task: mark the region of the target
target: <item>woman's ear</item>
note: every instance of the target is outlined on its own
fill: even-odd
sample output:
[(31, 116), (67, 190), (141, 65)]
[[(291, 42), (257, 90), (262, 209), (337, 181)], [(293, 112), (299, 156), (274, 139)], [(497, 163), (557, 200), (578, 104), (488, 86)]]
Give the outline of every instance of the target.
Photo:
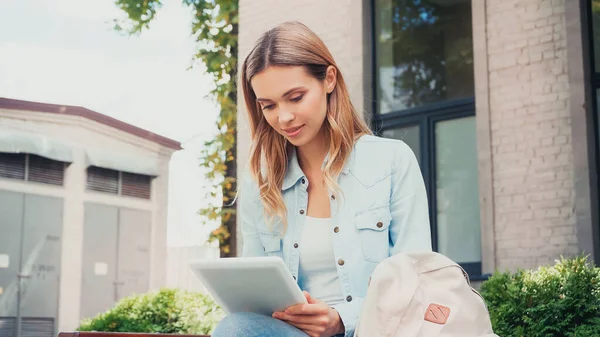
[(333, 66), (330, 65), (327, 69), (326, 73), (325, 82), (325, 87), (327, 94), (331, 93), (334, 89), (336, 85), (337, 73), (337, 69)]

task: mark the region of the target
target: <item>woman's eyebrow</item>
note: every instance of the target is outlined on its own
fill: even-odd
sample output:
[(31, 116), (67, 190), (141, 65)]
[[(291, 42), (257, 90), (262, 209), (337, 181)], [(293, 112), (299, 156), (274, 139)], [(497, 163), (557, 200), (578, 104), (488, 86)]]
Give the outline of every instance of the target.
[[(295, 87), (285, 92), (282, 96), (283, 97), (285, 97), (289, 95), (295, 91), (300, 89), (304, 89), (303, 85), (298, 87)], [(256, 100), (259, 102), (271, 102), (272, 100), (265, 98), (257, 98)]]

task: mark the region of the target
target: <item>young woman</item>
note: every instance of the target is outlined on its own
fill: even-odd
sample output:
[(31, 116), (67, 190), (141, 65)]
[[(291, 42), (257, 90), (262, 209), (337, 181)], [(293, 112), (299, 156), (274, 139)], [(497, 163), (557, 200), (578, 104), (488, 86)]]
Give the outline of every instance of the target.
[(431, 250), (430, 231), (427, 199), (422, 176), (413, 151), (402, 141), (375, 137), (352, 105), (343, 76), (326, 46), (310, 29), (298, 22), (286, 22), (264, 33), (243, 63), (240, 80), (247, 109), (252, 140), (248, 178), (241, 182), (239, 215), (243, 234), (243, 256), (277, 256), (282, 258), (305, 294), (308, 304), (294, 306), (268, 317), (247, 313), (232, 314), (223, 319), (214, 332), (213, 337), (282, 336), (352, 336), (367, 289), (370, 276), (378, 262), (398, 252)]

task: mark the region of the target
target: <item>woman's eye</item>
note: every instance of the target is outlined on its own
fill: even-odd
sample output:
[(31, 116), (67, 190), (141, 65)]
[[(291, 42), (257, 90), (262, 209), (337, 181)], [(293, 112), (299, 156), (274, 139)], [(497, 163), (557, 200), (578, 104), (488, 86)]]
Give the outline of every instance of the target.
[(301, 99), (302, 101), (303, 95), (299, 95), (290, 99), (293, 102), (299, 102)]
[(267, 106), (263, 106), (262, 109), (263, 110), (269, 110), (273, 108), (275, 106), (273, 105), (265, 105)]

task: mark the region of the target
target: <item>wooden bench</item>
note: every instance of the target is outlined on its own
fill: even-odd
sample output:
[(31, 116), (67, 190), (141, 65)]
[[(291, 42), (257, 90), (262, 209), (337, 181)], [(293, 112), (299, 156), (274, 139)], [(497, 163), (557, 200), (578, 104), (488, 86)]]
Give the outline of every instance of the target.
[(192, 335), (170, 334), (162, 334), (140, 333), (134, 333), (112, 332), (61, 332), (57, 337), (160, 337), (197, 337), (211, 337), (207, 335)]

